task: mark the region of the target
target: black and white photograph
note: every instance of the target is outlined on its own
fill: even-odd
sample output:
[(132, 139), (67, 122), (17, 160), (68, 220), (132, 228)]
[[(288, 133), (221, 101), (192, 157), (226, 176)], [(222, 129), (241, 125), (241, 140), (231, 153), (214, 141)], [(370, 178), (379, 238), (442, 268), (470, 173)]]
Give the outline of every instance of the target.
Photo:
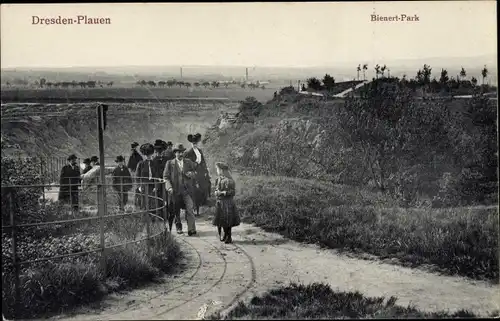
[(51, 319), (61, 321), (122, 320), (233, 320), (500, 318), (499, 263), (497, 1), (334, 1), (330, 2), (163, 2), (34, 4), (4, 3), (0, 5), (1, 80), (2, 320)]

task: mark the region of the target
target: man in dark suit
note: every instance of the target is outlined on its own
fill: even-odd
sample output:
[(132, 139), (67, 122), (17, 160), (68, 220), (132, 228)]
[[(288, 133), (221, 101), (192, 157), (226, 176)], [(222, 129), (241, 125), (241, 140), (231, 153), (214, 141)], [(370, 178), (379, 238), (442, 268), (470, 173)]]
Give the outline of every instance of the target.
[(139, 185), (136, 178), (136, 172), (138, 163), (143, 160), (143, 157), (141, 153), (139, 153), (139, 145), (136, 141), (131, 144), (131, 148), (132, 152), (130, 157), (129, 157), (127, 166), (130, 171), (133, 178), (133, 181), (135, 193), (135, 197), (134, 201), (135, 205), (139, 207), (140, 203)]
[(139, 153), (138, 148), (139, 144), (136, 142), (135, 142), (131, 144), (131, 150), (132, 152), (130, 157), (129, 158), (127, 166), (129, 169), (131, 173), (135, 173), (137, 166), (138, 163), (143, 160), (143, 158), (141, 154)]
[(79, 186), (81, 181), (80, 176), (80, 169), (77, 163), (77, 159), (76, 155), (72, 154), (67, 158), (68, 164), (63, 167), (61, 171), (60, 177), (60, 181), (59, 200), (62, 204), (71, 204), (72, 209), (74, 215), (79, 209)]
[(182, 224), (180, 218), (180, 212), (181, 208), (184, 208), (188, 227), (188, 236), (196, 235), (196, 227), (193, 206), (194, 208), (192, 197), (194, 190), (194, 181), (196, 173), (195, 166), (193, 162), (183, 157), (185, 150), (184, 146), (182, 144), (178, 144), (173, 148), (173, 152), (175, 155), (175, 159), (167, 161), (163, 174), (163, 178), (165, 181), (165, 187), (169, 195), (169, 205), (172, 204), (169, 208), (169, 215), (168, 219), (170, 231), (172, 228), (172, 224), (175, 217), (177, 231), (180, 235), (182, 232)]
[(119, 208), (122, 212), (125, 206), (128, 202), (128, 193), (132, 188), (132, 178), (129, 169), (125, 165), (125, 161), (124, 157), (120, 155), (116, 158), (115, 162), (119, 165), (114, 169), (112, 173), (113, 181), (113, 189), (117, 192), (119, 199)]

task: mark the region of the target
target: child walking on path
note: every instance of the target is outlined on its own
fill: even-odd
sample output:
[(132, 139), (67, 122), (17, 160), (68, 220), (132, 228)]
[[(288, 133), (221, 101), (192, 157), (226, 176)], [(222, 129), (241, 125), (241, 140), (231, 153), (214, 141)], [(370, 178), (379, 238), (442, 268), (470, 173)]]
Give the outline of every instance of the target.
[[(231, 231), (233, 227), (240, 225), (240, 219), (234, 199), (235, 191), (235, 183), (229, 171), (229, 166), (221, 162), (216, 163), (217, 177), (215, 184), (216, 208), (215, 216), (213, 220), (213, 225), (217, 227), (220, 240), (226, 243), (232, 243)], [(221, 238), (221, 230), (224, 229), (224, 236)]]

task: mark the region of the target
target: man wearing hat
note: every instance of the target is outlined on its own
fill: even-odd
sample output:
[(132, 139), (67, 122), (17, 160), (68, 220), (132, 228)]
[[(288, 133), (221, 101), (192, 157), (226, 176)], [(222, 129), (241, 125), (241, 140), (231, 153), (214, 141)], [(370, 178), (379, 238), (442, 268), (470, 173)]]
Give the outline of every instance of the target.
[(185, 158), (189, 159), (195, 164), (196, 168), (196, 183), (197, 185), (195, 189), (194, 201), (197, 214), (199, 216), (199, 207), (207, 204), (207, 201), (210, 194), (210, 190), (211, 186), (210, 177), (205, 157), (202, 151), (199, 147), (202, 135), (199, 132), (194, 135), (191, 134), (187, 136), (188, 141), (191, 143), (192, 147), (188, 149), (185, 153)]
[(138, 163), (143, 160), (143, 156), (139, 153), (139, 145), (136, 141), (131, 144), (131, 150), (132, 152), (130, 157), (129, 158), (127, 166), (131, 173), (135, 173), (137, 166)]
[(73, 213), (74, 214), (78, 211), (79, 207), (79, 191), (78, 189), (81, 181), (80, 178), (80, 169), (77, 163), (77, 156), (73, 154), (67, 158), (68, 164), (62, 167), (60, 178), (59, 201), (64, 204), (71, 204)]
[(175, 217), (177, 231), (180, 235), (182, 232), (182, 224), (180, 218), (180, 210), (184, 207), (188, 228), (188, 236), (196, 235), (196, 227), (194, 213), (193, 195), (194, 191), (194, 182), (196, 175), (195, 164), (191, 161), (183, 157), (185, 150), (184, 146), (182, 144), (178, 144), (173, 148), (173, 152), (175, 155), (175, 159), (167, 161), (163, 174), (163, 178), (165, 181), (165, 187), (169, 195), (169, 215), (168, 219), (170, 231), (172, 228), (172, 224)]
[[(156, 208), (155, 190), (154, 167), (153, 163), (154, 147), (151, 143), (147, 143), (140, 146), (141, 153), (147, 157), (138, 163), (136, 173), (136, 180), (138, 184), (139, 190), (141, 196), (141, 202), (140, 207), (145, 210), (148, 205), (150, 210)], [(153, 214), (157, 214), (152, 211), (151, 212)]]
[(119, 165), (112, 171), (113, 183), (113, 189), (117, 192), (119, 199), (119, 209), (124, 212), (124, 208), (128, 201), (128, 193), (132, 188), (132, 178), (129, 169), (125, 165), (125, 161), (124, 157), (120, 155), (116, 158), (115, 162)]
[(140, 201), (139, 200), (139, 196), (138, 183), (135, 178), (135, 175), (138, 163), (143, 160), (143, 156), (142, 155), (139, 151), (139, 145), (136, 141), (131, 144), (131, 148), (132, 152), (130, 157), (129, 157), (127, 166), (130, 171), (134, 181), (133, 183), (135, 186), (134, 185), (135, 195), (135, 206), (139, 206)]
[(90, 159), (91, 165), (92, 167), (97, 166), (101, 165), (99, 163), (99, 158), (96, 156), (92, 156)]
[(83, 161), (83, 163), (85, 166), (82, 172), (82, 174), (84, 174), (91, 170), (92, 169), (90, 158), (85, 158)]

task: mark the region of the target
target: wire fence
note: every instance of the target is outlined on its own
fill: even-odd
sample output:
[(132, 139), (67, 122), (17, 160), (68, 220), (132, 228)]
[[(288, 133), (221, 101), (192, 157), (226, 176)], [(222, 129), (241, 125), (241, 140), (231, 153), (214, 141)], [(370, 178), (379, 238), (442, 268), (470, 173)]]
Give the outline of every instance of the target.
[[(29, 159), (33, 161), (38, 163), (38, 171), (43, 180), (44, 183), (49, 184), (54, 184), (60, 181), (60, 175), (63, 167), (68, 164), (67, 156), (38, 157), (27, 157), (19, 154), (17, 155), (11, 155), (8, 157), (19, 161)], [(103, 161), (107, 171), (110, 172), (113, 168), (117, 166), (116, 157), (107, 157), (103, 160), (99, 159), (99, 163)], [(86, 166), (83, 162), (85, 158), (90, 158), (95, 155), (89, 155), (85, 157), (81, 157), (77, 158), (77, 164), (79, 168), (81, 173), (83, 174)], [(123, 155), (125, 164), (129, 164), (128, 163), (130, 156)], [(47, 187), (51, 187), (48, 184)], [(131, 170), (132, 172), (135, 170)]]
[[(113, 177), (108, 174), (102, 183), (98, 175), (84, 184), (79, 177), (70, 178), (69, 184), (44, 183), (37, 185), (16, 185), (2, 186), (2, 275), (10, 275), (14, 278), (15, 304), (14, 310), (16, 315), (23, 307), (19, 305), (20, 299), (20, 275), (51, 262), (69, 262), (77, 257), (93, 256), (93, 260), (98, 261), (103, 277), (107, 276), (108, 256), (113, 255), (113, 250), (124, 248), (132, 244), (146, 244), (138, 249), (145, 250), (144, 255), (151, 256), (152, 241), (168, 237), (167, 220), (168, 197), (162, 179), (150, 178)], [(148, 180), (148, 184), (139, 184), (143, 179)], [(137, 186), (143, 186), (140, 192)]]

